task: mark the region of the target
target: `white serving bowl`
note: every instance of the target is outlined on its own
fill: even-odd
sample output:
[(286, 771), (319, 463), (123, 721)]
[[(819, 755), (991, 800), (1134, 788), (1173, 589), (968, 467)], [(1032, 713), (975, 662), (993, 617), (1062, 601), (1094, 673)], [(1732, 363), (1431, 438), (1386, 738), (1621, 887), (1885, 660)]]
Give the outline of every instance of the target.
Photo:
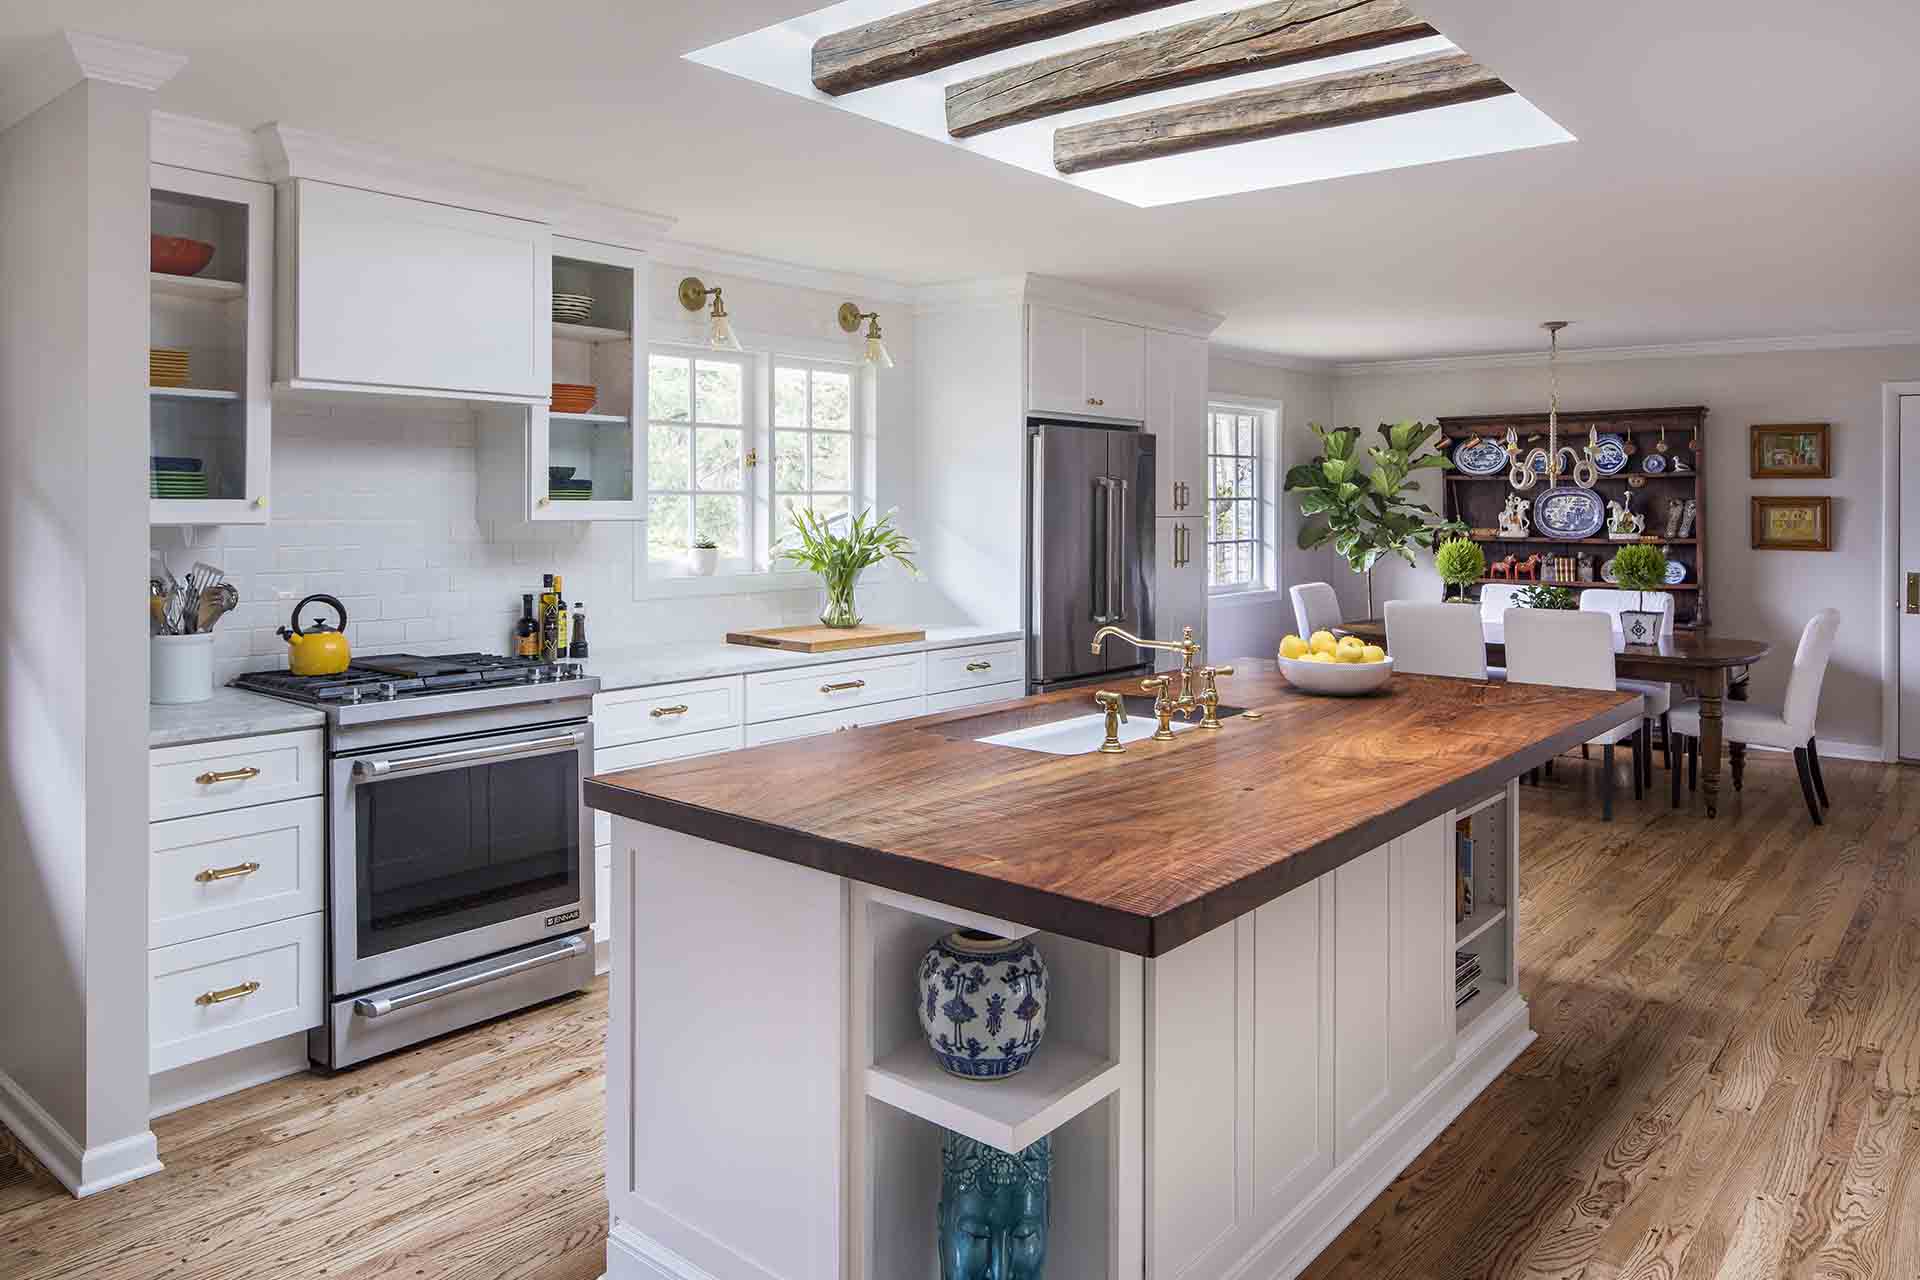
[(1304, 692), (1336, 696), (1355, 696), (1371, 692), (1385, 686), (1394, 671), (1391, 657), (1372, 663), (1323, 663), (1280, 656), (1276, 658), (1281, 672), (1291, 684)]

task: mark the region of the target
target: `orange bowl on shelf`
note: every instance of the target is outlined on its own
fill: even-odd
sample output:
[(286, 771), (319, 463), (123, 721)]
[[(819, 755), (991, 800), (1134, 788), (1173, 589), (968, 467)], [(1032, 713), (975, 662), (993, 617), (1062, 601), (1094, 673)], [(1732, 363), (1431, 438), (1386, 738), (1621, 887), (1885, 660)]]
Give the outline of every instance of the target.
[(597, 400), (597, 386), (581, 384), (557, 384), (553, 384), (550, 404), (552, 412), (581, 414), (591, 412)]
[(155, 273), (180, 276), (194, 276), (206, 268), (215, 252), (215, 245), (189, 238), (154, 234), (150, 236), (150, 270)]

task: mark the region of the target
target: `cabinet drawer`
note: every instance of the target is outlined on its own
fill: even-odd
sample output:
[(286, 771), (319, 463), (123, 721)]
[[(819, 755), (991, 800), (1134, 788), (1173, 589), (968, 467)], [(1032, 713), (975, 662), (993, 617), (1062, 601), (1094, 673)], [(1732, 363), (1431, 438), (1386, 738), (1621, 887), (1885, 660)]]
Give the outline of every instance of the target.
[(930, 714), (1017, 698), (1025, 697), (1025, 685), (1020, 682), (1009, 682), (929, 694), (926, 699), (926, 712)]
[(926, 688), (930, 694), (1021, 680), (1023, 676), (1022, 644), (1019, 640), (927, 652)]
[(766, 724), (748, 725), (746, 732), (746, 744), (750, 747), (915, 717), (924, 713), (925, 699), (914, 697), (786, 719)]
[(863, 661), (829, 664), (752, 674), (745, 678), (749, 725), (814, 713), (834, 711), (915, 696), (924, 692), (924, 654), (913, 653)]
[(623, 690), (595, 695), (593, 716), (596, 749), (706, 732), (742, 723), (743, 680), (739, 677), (723, 678)]
[(323, 996), (324, 913), (311, 914), (149, 951), (150, 1072), (166, 1070), (309, 1029), (322, 1022)]
[(160, 820), (245, 807), (323, 794), (324, 755), (320, 730), (238, 738), (150, 750), (150, 820)]
[[(652, 764), (713, 754), (739, 749), (742, 745), (742, 729), (735, 727), (618, 747), (597, 749), (594, 758), (594, 773), (601, 774), (639, 768)], [(597, 809), (594, 813), (595, 846), (607, 845), (611, 839), (611, 815)]]
[(149, 946), (166, 946), (319, 911), (324, 907), (323, 866), (324, 802), (314, 797), (150, 824)]

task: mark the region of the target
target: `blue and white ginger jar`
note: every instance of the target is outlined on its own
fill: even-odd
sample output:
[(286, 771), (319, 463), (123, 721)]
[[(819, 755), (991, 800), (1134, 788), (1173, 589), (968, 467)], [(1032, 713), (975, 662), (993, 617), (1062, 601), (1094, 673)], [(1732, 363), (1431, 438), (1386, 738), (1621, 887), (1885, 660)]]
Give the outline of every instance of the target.
[(1013, 940), (965, 929), (946, 934), (928, 950), (918, 968), (918, 1017), (937, 1062), (952, 1075), (974, 1079), (1001, 1079), (1026, 1068), (1040, 1046), (1046, 1027), (1049, 976), (1031, 939)]

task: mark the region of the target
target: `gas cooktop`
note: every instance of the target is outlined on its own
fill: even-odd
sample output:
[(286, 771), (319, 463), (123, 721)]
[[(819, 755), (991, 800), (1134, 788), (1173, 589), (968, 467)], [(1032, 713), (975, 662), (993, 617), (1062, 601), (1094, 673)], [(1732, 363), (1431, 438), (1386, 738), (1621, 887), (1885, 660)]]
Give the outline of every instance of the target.
[(586, 680), (580, 662), (554, 662), (477, 653), (430, 656), (403, 654), (381, 655), (353, 660), (345, 672), (321, 676), (301, 676), (275, 671), (244, 673), (231, 682), (234, 687), (319, 707), (343, 707), (424, 697)]

